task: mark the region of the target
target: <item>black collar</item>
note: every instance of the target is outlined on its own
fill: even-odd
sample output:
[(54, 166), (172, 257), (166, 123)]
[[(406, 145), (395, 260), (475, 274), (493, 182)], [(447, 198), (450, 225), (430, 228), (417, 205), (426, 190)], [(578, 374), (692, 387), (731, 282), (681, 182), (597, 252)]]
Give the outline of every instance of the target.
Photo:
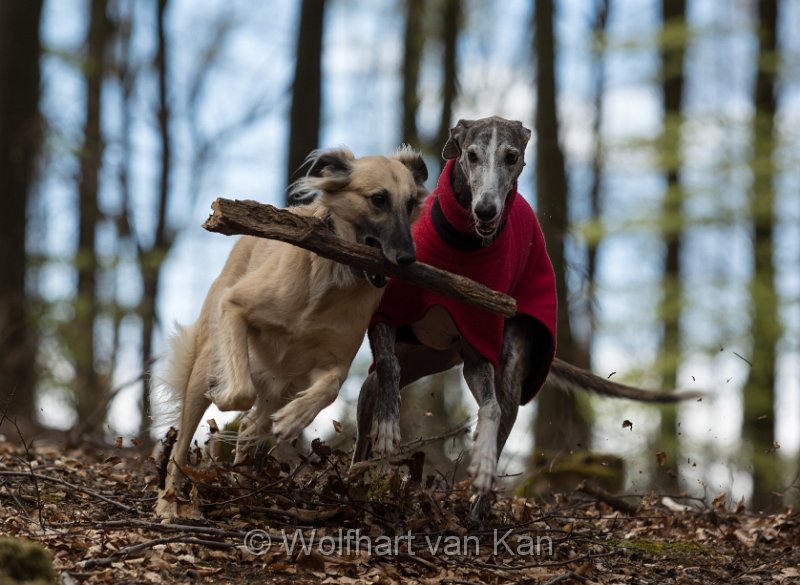
[(437, 196), (434, 200), (431, 209), (431, 217), (433, 225), (439, 237), (448, 245), (456, 249), (464, 251), (473, 251), (481, 249), (492, 242), (486, 243), (479, 237), (474, 232), (470, 233), (461, 232), (448, 222), (442, 210)]

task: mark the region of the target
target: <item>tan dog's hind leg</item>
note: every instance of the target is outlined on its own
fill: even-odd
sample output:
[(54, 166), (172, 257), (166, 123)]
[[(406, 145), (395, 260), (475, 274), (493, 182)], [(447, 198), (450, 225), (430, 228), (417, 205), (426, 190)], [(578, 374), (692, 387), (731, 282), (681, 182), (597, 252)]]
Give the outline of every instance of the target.
[(209, 397), (220, 410), (225, 411), (237, 410), (244, 411), (249, 409), (255, 404), (256, 390), (251, 379), (248, 345), (248, 324), (246, 320), (247, 308), (234, 290), (229, 290), (220, 301), (220, 313), (216, 329), (215, 342), (218, 358), (222, 366), (219, 386), (209, 393)]
[[(207, 376), (204, 368), (201, 372), (195, 371), (190, 378), (181, 406), (181, 415), (178, 438), (173, 450), (168, 466), (164, 489), (160, 491), (156, 509), (156, 515), (162, 518), (169, 518), (179, 516), (179, 511), (176, 491), (179, 479), (182, 475), (181, 469), (186, 465), (191, 441), (203, 415), (211, 403), (205, 395)], [(196, 517), (200, 512), (188, 514)]]
[(314, 419), (322, 410), (334, 402), (338, 394), (346, 374), (340, 367), (326, 370), (314, 370), (311, 374), (312, 386), (298, 393), (296, 397), (272, 416), (273, 422), (273, 433), (279, 440), (291, 440), (297, 437)]

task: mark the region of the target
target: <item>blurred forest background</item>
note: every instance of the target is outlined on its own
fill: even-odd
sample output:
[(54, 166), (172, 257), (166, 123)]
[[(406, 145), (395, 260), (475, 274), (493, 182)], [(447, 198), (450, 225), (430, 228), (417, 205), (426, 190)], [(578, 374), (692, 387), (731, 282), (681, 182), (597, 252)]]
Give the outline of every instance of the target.
[[(523, 409), (500, 466), (534, 491), (536, 474), (625, 468), (616, 489), (744, 498), (757, 510), (798, 502), (800, 434), (800, 35), (800, 3), (793, 0), (510, 0), (500, 3), (483, 0), (274, 0), (269, 2), (162, 0), (1, 0), (0, 5), (0, 188), (3, 206), (0, 252), (0, 398), (3, 440), (34, 439), (57, 427), (71, 446), (123, 437), (150, 443), (149, 367), (162, 355), (172, 322), (191, 323), (234, 241), (200, 229), (215, 196), (230, 196), (283, 205), (286, 187), (310, 149), (347, 144), (359, 155), (390, 152), (404, 141), (425, 152), (434, 186), (448, 129), (459, 119), (496, 115), (521, 120), (534, 131), (520, 188), (539, 214), (558, 276), (560, 307), (559, 355), (600, 374), (665, 391), (675, 388), (707, 390), (704, 400), (664, 409), (544, 390), (534, 404)], [(404, 400), (404, 438), (443, 433), (475, 413), (454, 371), (424, 382)], [(354, 402), (369, 359), (363, 348), (339, 400), (305, 434), (352, 443)], [(434, 463), (469, 453), (460, 439), (429, 446)], [(334, 434), (331, 417), (346, 424), (343, 433)]]

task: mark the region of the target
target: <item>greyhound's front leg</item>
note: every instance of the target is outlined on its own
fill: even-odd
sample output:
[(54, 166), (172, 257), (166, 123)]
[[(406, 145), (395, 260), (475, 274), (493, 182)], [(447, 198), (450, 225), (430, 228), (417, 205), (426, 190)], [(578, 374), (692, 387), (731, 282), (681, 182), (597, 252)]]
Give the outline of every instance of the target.
[(375, 375), (377, 379), (377, 386), (371, 389), (375, 393), (373, 407), (373, 416), (369, 432), (373, 451), (376, 455), (383, 456), (393, 454), (399, 447), (401, 438), (400, 425), (400, 383), (401, 367), (395, 352), (395, 328), (383, 323), (379, 323), (370, 331), (370, 338), (375, 359), (376, 365)]
[(219, 386), (208, 393), (208, 397), (222, 411), (250, 409), (255, 404), (256, 391), (251, 378), (248, 345), (248, 324), (246, 320), (247, 308), (237, 295), (235, 289), (231, 289), (221, 298), (218, 321), (215, 333), (215, 343), (217, 355), (221, 363), (221, 378)]
[(473, 487), (482, 494), (490, 493), (494, 480), (498, 455), (497, 451), (501, 412), (495, 393), (494, 379), (495, 375), (493, 365), (465, 343), (463, 348), (464, 360), (464, 378), (479, 406), (477, 423), (474, 435), (474, 444), (472, 460), (468, 470), (473, 479)]

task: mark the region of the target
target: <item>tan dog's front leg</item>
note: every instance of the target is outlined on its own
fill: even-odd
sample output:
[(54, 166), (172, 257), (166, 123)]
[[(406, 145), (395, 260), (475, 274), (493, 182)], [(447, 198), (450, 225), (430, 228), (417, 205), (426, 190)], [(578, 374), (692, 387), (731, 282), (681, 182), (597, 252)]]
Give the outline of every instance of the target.
[(255, 403), (256, 391), (251, 378), (249, 357), (248, 338), (247, 308), (233, 288), (223, 295), (220, 301), (220, 309), (216, 332), (216, 351), (221, 364), (220, 386), (209, 392), (209, 397), (221, 411), (238, 410), (242, 411), (250, 409)]
[(251, 409), (241, 420), (239, 428), (235, 451), (234, 465), (244, 465), (255, 452), (260, 442), (271, 434), (271, 429), (272, 421), (268, 411), (266, 409), (263, 400), (259, 400), (258, 405), (255, 409)]
[(346, 374), (341, 368), (314, 370), (311, 374), (312, 383), (310, 387), (298, 393), (296, 397), (273, 415), (273, 433), (279, 440), (291, 440), (297, 437), (314, 419), (325, 408), (334, 402), (338, 394)]

